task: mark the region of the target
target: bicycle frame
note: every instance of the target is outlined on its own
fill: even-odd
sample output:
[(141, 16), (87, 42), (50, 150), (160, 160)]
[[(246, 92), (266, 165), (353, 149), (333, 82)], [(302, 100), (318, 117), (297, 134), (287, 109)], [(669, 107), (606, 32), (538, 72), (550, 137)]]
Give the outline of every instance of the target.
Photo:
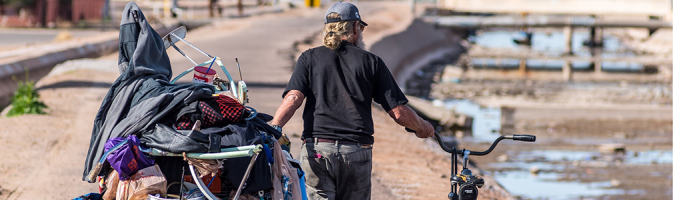
[[(535, 142), (536, 137), (532, 135), (502, 135), (497, 138), (491, 145), (488, 150), (482, 152), (476, 151), (472, 151), (464, 149), (459, 151), (455, 147), (449, 148), (445, 145), (438, 132), (435, 131), (434, 135), (438, 142), (441, 148), (445, 151), (452, 154), (451, 175), (451, 193), (448, 194), (449, 199), (462, 199), (461, 194), (457, 194), (456, 191), (458, 191), (458, 184), (453, 181), (458, 174), (458, 168), (457, 163), (458, 159), (458, 155), (463, 155), (463, 170), (459, 176), (467, 176), (474, 177), (471, 172), (468, 168), (469, 159), (469, 155), (482, 156), (489, 154), (501, 140), (506, 139), (519, 140), (517, 141)], [(470, 174), (466, 174), (466, 172)], [(476, 186), (474, 189), (476, 190)], [(481, 179), (480, 177), (477, 178)]]
[[(489, 154), (497, 145), (501, 140), (508, 139), (520, 141), (531, 142), (535, 142), (537, 138), (533, 135), (502, 135), (497, 138), (486, 151), (472, 151), (465, 149), (459, 150), (455, 147), (450, 148), (445, 145), (441, 137), (437, 131), (435, 131), (434, 136), (442, 149), (443, 150), (451, 154), (451, 193), (449, 193), (448, 198), (454, 200), (462, 200), (462, 194), (457, 194), (459, 184), (457, 180), (463, 180), (463, 183), (477, 179), (481, 179), (481, 177), (473, 176), (471, 172), (468, 168), (469, 159), (469, 155), (482, 156)], [(458, 170), (458, 155), (463, 155), (463, 170), (459, 175)], [(405, 128), (406, 131), (415, 133), (415, 131), (409, 128)], [(470, 186), (477, 190), (477, 188), (470, 184)], [(477, 196), (475, 194), (474, 198), (475, 200)], [(483, 179), (480, 183), (483, 184)], [(482, 187), (479, 184), (478, 187)], [(472, 199), (471, 197), (466, 199)], [(461, 187), (463, 186), (461, 182)]]

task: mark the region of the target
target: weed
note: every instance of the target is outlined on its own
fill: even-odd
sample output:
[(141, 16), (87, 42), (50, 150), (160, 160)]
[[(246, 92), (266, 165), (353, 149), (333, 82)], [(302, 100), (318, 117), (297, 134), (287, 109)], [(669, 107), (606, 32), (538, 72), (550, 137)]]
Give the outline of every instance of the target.
[(18, 83), (19, 87), (14, 94), (11, 99), (12, 103), (11, 102), (12, 108), (8, 112), (7, 116), (10, 117), (15, 116), (19, 116), (25, 114), (46, 114), (43, 109), (48, 108), (44, 103), (39, 100), (39, 95), (33, 86), (35, 85), (33, 81), (28, 81), (26, 78), (26, 81), (20, 82)]

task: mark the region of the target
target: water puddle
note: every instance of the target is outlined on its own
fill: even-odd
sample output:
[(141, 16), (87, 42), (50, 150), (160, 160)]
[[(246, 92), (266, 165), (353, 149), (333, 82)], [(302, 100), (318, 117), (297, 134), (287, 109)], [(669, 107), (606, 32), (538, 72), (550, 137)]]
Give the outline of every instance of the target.
[(441, 101), (437, 100), (433, 101), (433, 105), (444, 107), (448, 109), (453, 110), (458, 113), (466, 115), (473, 118), (471, 130), (472, 136), (476, 141), (486, 141), (491, 142), (500, 136), (501, 124), (501, 109), (498, 107), (492, 107), (480, 105), (472, 101), (463, 99), (456, 99), (454, 100), (449, 100)]
[[(532, 32), (531, 44), (530, 47), (522, 46), (514, 42), (515, 39), (520, 39), (522, 32), (514, 31), (485, 31), (468, 39), (480, 46), (491, 48), (503, 48), (517, 50), (515, 49), (529, 48), (534, 51), (542, 53), (551, 56), (559, 56), (563, 54), (565, 46), (564, 43), (565, 40), (562, 31), (557, 31), (549, 33), (539, 32)], [(631, 51), (615, 37), (606, 34), (603, 39), (602, 55), (611, 58), (623, 56), (634, 56), (635, 54)], [(583, 45), (584, 41), (589, 39), (589, 32), (585, 31), (575, 31), (573, 34), (572, 47), (574, 55), (587, 57), (591, 55), (591, 49)]]
[[(546, 32), (532, 32), (531, 45), (527, 46), (517, 44), (514, 40), (522, 38), (522, 32), (514, 31), (484, 31), (475, 36), (471, 36), (469, 40), (480, 46), (488, 48), (507, 49), (514, 51), (518, 51), (528, 48), (532, 51), (539, 54), (551, 57), (548, 59), (526, 59), (526, 64), (527, 68), (540, 70), (551, 69), (560, 69), (564, 64), (564, 60), (554, 59), (552, 58), (560, 56), (564, 53), (564, 37), (562, 31)], [(587, 58), (594, 56), (594, 54), (599, 55), (603, 58), (612, 58), (633, 57), (637, 54), (630, 50), (615, 37), (608, 35), (604, 35), (603, 40), (603, 47), (591, 49), (583, 45), (583, 42), (590, 38), (589, 31), (577, 31), (573, 33), (573, 39), (571, 43), (571, 47), (575, 56)], [(520, 59), (513, 59), (473, 58), (471, 62), (475, 67), (490, 68), (494, 67), (506, 69), (515, 69), (519, 67)], [(635, 62), (619, 62), (603, 61), (601, 64), (603, 71), (641, 71), (645, 68), (642, 64)], [(573, 69), (578, 70), (587, 70), (592, 67), (592, 63), (588, 61), (578, 61), (571, 61)]]
[[(614, 188), (611, 181), (582, 182), (576, 181), (579, 175), (563, 173), (565, 169), (588, 165), (600, 168), (610, 167), (615, 164), (615, 155), (591, 151), (573, 151), (545, 150), (543, 151), (523, 151), (519, 152), (509, 151), (505, 155), (514, 155), (505, 162), (490, 163), (486, 166), (486, 170), (507, 190), (512, 194), (527, 199), (575, 199), (608, 195), (638, 195), (648, 193), (643, 190), (626, 190)], [(652, 151), (628, 151), (622, 155), (618, 156), (621, 165), (649, 165), (653, 163), (664, 164), (673, 164), (673, 152), (664, 150), (654, 150)], [(671, 175), (661, 172), (653, 172), (646, 174), (653, 177)], [(541, 170), (537, 175), (529, 172), (533, 168)]]
[(602, 162), (613, 162), (617, 160), (622, 164), (627, 165), (636, 165), (663, 164), (669, 164), (673, 163), (673, 151), (660, 150), (642, 151), (628, 151), (622, 155), (613, 154), (609, 154), (593, 151), (581, 151), (542, 150), (538, 151), (525, 151), (519, 152), (509, 151), (505, 153), (508, 155), (515, 155), (506, 162), (492, 163), (487, 166), (495, 170), (501, 169), (528, 170), (532, 167), (536, 167), (541, 170), (546, 171), (562, 171), (566, 169), (566, 165), (581, 165), (582, 162), (589, 162), (593, 163)]
[(533, 175), (527, 172), (515, 171), (517, 172), (511, 172), (498, 174), (495, 178), (501, 185), (513, 195), (522, 197), (526, 199), (576, 199), (579, 197), (584, 197), (599, 196), (609, 194), (621, 194), (623, 191), (616, 189), (605, 189), (610, 187), (610, 182), (583, 183), (577, 182), (555, 182), (559, 175), (558, 173), (541, 173), (537, 175)]

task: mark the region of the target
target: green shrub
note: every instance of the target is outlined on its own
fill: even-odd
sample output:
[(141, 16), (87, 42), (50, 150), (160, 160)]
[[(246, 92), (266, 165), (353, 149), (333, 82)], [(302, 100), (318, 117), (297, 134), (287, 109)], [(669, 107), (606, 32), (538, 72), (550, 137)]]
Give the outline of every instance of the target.
[(19, 87), (11, 98), (12, 102), (12, 108), (8, 112), (7, 116), (9, 117), (22, 115), (25, 114), (46, 114), (43, 109), (48, 108), (43, 102), (39, 101), (39, 95), (34, 87), (34, 82), (30, 81), (25, 81), (23, 82), (19, 82)]

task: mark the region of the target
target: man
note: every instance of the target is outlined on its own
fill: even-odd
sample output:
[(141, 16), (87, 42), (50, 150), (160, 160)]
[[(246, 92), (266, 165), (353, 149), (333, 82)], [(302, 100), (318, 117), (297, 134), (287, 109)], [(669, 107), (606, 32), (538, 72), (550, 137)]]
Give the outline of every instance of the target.
[(330, 7), (325, 15), (324, 46), (306, 50), (299, 58), (292, 76), (283, 94), (284, 99), (270, 124), (279, 129), (286, 124), (300, 106), (305, 98), (307, 99), (303, 114), (304, 126), (302, 137), (301, 165), (305, 171), (307, 193), (310, 199), (335, 199), (358, 200), (371, 198), (371, 166), (373, 137), (374, 129), (371, 108), (372, 99), (380, 105), (398, 124), (417, 131), (416, 136), (420, 138), (432, 137), (434, 133), (433, 127), (405, 105), (408, 101), (398, 86), (381, 58), (363, 49), (362, 32), (367, 25), (360, 17), (358, 10), (352, 3), (340, 2)]
[(219, 5), (218, 0), (209, 0), (209, 6), (208, 4), (209, 11), (209, 15), (212, 19), (214, 16), (214, 9), (217, 9), (217, 11), (219, 15), (219, 17), (222, 17), (222, 10), (223, 10), (222, 6)]

